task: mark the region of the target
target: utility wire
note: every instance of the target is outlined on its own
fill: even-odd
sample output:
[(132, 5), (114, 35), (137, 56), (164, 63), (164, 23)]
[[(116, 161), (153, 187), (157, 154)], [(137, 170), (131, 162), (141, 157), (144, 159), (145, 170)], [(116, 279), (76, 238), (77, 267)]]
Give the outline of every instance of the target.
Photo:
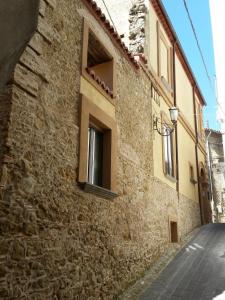
[[(224, 116), (225, 118), (225, 113), (219, 102), (216, 93), (217, 95), (217, 87), (215, 87), (214, 89), (212, 82), (211, 78), (210, 78), (206, 63), (200, 45), (195, 28), (187, 5), (186, 0), (183, 0), (184, 6), (188, 16), (188, 18), (190, 22), (192, 29), (200, 54), (204, 67), (208, 80), (210, 84), (210, 86), (215, 96), (215, 97), (217, 104), (220, 108), (220, 109)], [(215, 88), (216, 88), (216, 92), (215, 93)]]
[(117, 32), (116, 27), (111, 16), (107, 6), (104, 0), (102, 0), (103, 3), (108, 14), (113, 26), (114, 26), (115, 31)]
[(185, 7), (186, 13), (187, 11), (188, 18), (190, 22), (192, 29), (197, 45), (198, 48), (200, 53), (201, 57), (205, 70), (207, 77), (213, 90), (214, 91), (212, 82), (210, 77), (209, 74), (206, 63), (204, 58), (203, 53), (201, 49), (199, 41), (197, 35), (192, 19), (188, 8), (187, 5), (186, 0), (183, 0), (183, 2)]

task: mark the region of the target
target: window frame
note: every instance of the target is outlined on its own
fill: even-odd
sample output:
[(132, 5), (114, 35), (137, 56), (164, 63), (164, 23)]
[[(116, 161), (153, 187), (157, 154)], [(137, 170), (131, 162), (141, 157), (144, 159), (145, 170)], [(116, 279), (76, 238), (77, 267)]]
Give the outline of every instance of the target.
[(198, 138), (199, 136), (200, 140), (203, 140), (204, 138), (204, 132), (203, 117), (202, 106), (198, 100), (196, 101), (197, 115), (197, 128)]
[[(175, 133), (174, 131), (168, 136), (162, 136), (162, 153), (163, 171), (165, 176), (170, 179), (174, 181), (176, 180), (176, 148)], [(168, 140), (166, 139), (170, 139), (171, 149), (171, 153), (172, 171), (172, 175), (167, 172), (165, 156), (165, 140)], [(162, 132), (164, 124), (172, 125), (171, 121), (169, 119), (165, 113), (165, 112), (162, 111), (161, 114)]]
[[(91, 84), (113, 104), (114, 104), (115, 92), (116, 81), (115, 66), (115, 61), (114, 57), (107, 47), (105, 45), (98, 36), (98, 35), (93, 28), (90, 28), (90, 26), (84, 18), (83, 23), (83, 38), (82, 57), (82, 61), (81, 72), (84, 78), (88, 80)], [(108, 55), (112, 57), (112, 71), (113, 73), (112, 78), (113, 76), (112, 83), (112, 90), (113, 94), (111, 98), (107, 93), (101, 86), (101, 85), (96, 82), (87, 71), (88, 61), (88, 50), (89, 34), (90, 30), (96, 38), (102, 45), (108, 54)]]
[[(103, 193), (105, 198), (112, 198), (118, 195), (116, 193), (116, 147), (117, 137), (116, 122), (106, 113), (102, 110), (95, 104), (83, 95), (82, 95), (80, 107), (80, 142), (79, 161), (78, 182), (82, 185), (84, 189), (88, 187), (89, 189), (91, 186), (91, 192), (96, 193), (101, 196)], [(94, 124), (96, 127), (101, 129), (104, 133), (103, 166), (103, 186), (96, 186), (92, 184), (88, 181), (88, 129), (90, 125)]]
[(188, 162), (189, 168), (189, 174), (190, 182), (195, 185), (197, 182), (195, 179), (195, 173), (193, 164), (190, 162)]
[[(87, 153), (88, 157), (87, 159), (88, 163), (87, 172), (88, 172), (87, 177), (87, 179), (90, 184), (94, 184), (98, 186), (102, 187), (103, 171), (103, 151), (104, 135), (104, 131), (100, 130), (90, 123), (89, 125), (88, 132), (88, 149)], [(96, 145), (99, 143), (100, 148), (101, 160), (96, 162), (95, 159)], [(97, 178), (96, 177), (95, 168), (96, 170), (96, 164), (98, 165), (99, 164), (101, 168), (101, 170), (99, 170)], [(97, 144), (96, 141), (96, 136), (98, 135), (102, 137), (98, 141), (98, 136), (97, 139)], [(96, 183), (96, 178), (99, 183)]]
[[(157, 65), (158, 69), (157, 71), (161, 81), (162, 81), (167, 90), (168, 90), (172, 95), (174, 86), (173, 77), (173, 60), (172, 45), (169, 44), (165, 37), (160, 24), (158, 20), (157, 23)], [(167, 50), (167, 62), (168, 60), (167, 66), (167, 68), (168, 82), (167, 79), (162, 76), (161, 71), (161, 42), (164, 44)]]

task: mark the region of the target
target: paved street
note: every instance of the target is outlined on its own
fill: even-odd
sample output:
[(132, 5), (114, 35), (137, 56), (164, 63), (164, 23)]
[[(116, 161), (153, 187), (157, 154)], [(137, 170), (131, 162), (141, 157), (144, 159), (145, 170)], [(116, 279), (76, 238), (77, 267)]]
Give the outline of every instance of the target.
[(142, 300), (220, 300), (225, 299), (225, 224), (210, 224), (201, 228), (201, 229), (198, 233), (174, 259), (161, 274), (157, 280), (146, 290), (142, 294), (138, 299)]

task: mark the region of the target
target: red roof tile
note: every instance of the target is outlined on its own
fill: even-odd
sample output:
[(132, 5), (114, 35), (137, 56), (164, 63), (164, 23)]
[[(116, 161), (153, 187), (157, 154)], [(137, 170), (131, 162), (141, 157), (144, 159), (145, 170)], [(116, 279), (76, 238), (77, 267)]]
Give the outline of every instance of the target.
[(101, 81), (101, 78), (97, 75), (96, 75), (95, 71), (89, 68), (86, 68), (87, 73), (97, 82), (99, 86), (101, 86), (102, 89), (112, 98), (114, 98), (113, 91), (110, 90), (110, 89), (102, 79)]

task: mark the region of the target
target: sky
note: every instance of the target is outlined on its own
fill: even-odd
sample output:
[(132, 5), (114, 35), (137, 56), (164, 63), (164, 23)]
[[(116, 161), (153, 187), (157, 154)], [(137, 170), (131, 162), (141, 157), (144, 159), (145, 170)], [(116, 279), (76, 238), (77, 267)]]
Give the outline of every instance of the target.
[(202, 50), (205, 61), (212, 84), (210, 84), (198, 49), (197, 45), (184, 5), (183, 0), (162, 0), (168, 14), (182, 46), (193, 72), (197, 80), (198, 84), (207, 103), (207, 105), (204, 111), (204, 124), (206, 127), (208, 122), (210, 128), (217, 130), (220, 128), (216, 118), (216, 104), (214, 87), (215, 75), (215, 69), (213, 48), (210, 17), (209, 4), (208, 0), (186, 0), (187, 5), (196, 31), (200, 46)]

